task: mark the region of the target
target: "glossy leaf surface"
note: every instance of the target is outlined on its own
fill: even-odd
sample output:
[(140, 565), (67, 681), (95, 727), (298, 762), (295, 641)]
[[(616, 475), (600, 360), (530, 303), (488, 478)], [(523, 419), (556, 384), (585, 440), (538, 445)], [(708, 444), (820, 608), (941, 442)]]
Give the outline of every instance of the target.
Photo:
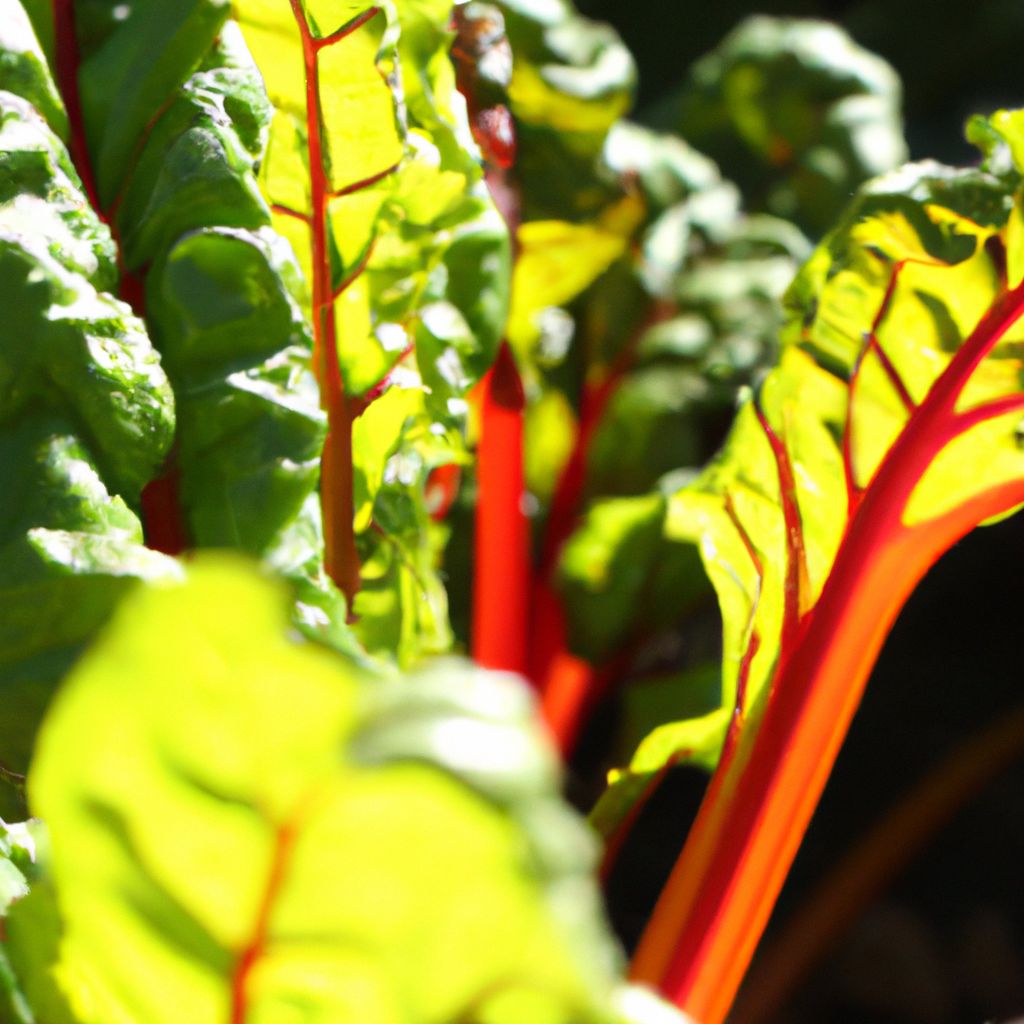
[[(142, 322), (107, 290), (116, 283), (114, 247), (107, 229), (90, 209), (62, 141), (24, 97), (0, 91), (0, 304), (4, 311), (3, 344), (0, 351), (0, 456), (4, 485), (0, 501), (0, 587), (0, 675), (9, 709), (0, 738), (0, 762), (10, 769), (23, 772), (38, 721), (52, 688), (134, 577), (150, 578), (175, 571), (171, 563), (143, 547), (141, 526), (133, 510), (142, 488), (163, 460), (174, 429), (171, 390)], [(18, 78), (6, 65), (2, 85), (22, 86), (32, 99), (46, 73), (35, 52), (34, 78)], [(12, 16), (10, 31), (28, 24)]]

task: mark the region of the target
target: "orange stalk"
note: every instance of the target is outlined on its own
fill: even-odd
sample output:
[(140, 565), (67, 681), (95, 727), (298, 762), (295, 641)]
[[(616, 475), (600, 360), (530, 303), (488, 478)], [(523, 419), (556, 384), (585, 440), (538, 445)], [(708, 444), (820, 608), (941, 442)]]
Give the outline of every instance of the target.
[[(821, 794), (883, 641), (911, 591), (941, 554), (975, 526), (1024, 502), (1024, 480), (1014, 480), (992, 487), (937, 518), (909, 526), (903, 519), (913, 490), (940, 451), (974, 424), (1018, 407), (1015, 395), (963, 414), (955, 406), (974, 370), (1024, 311), (1024, 284), (1000, 295), (919, 405), (870, 482), (851, 502), (852, 513), (830, 575), (815, 606), (802, 615), (795, 628), (784, 628), (777, 667), (762, 716), (741, 732), (737, 746), (720, 764), (690, 835), (657, 904), (632, 964), (633, 977), (656, 985), (701, 1024), (718, 1024), (725, 1018)], [(787, 516), (790, 565), (799, 555), (792, 542), (792, 525)], [(773, 445), (782, 476), (785, 452)]]
[[(319, 54), (328, 47), (338, 44), (382, 12), (374, 5), (326, 38), (314, 38), (300, 0), (290, 0), (302, 44), (305, 77), (307, 154), (310, 180), (310, 226), (312, 238), (312, 302), (314, 342), (313, 362), (328, 420), (328, 431), (321, 463), (321, 503), (323, 511), (326, 571), (346, 597), (350, 608), (360, 585), (360, 567), (353, 522), (352, 424), (360, 409), (357, 402), (346, 391), (338, 359), (338, 341), (334, 305), (336, 297), (354, 277), (347, 279), (339, 290), (332, 286), (328, 231), (328, 203), (334, 194), (329, 185), (323, 136), (319, 73)], [(395, 170), (390, 168), (343, 191), (347, 193), (370, 185)]]
[(502, 343), (495, 363), (482, 382), (481, 432), (478, 448), (478, 498), (476, 516), (472, 637), (471, 642), (473, 658), (484, 667), (525, 673), (527, 669), (527, 638), (531, 569), (529, 524), (523, 508), (525, 489), (523, 459), (523, 390), (514, 357), (506, 341)]

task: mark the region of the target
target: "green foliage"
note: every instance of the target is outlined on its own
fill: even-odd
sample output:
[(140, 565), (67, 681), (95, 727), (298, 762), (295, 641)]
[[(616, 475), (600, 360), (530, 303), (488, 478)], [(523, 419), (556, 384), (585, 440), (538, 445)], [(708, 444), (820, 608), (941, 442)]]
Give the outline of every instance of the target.
[(737, 27), (715, 51), (694, 64), (679, 100), (679, 123), (685, 138), (733, 170), (751, 206), (792, 220), (817, 234), (827, 229), (842, 210), (853, 186), (893, 167), (907, 157), (900, 124), (900, 84), (891, 66), (858, 46), (837, 25), (754, 16)]
[[(863, 505), (900, 473), (885, 544), (909, 546), (902, 559), (909, 565), (951, 518), (975, 502), (996, 501), (992, 514), (1003, 515), (1019, 503), (1010, 491), (1024, 471), (1018, 435), (1021, 416), (1019, 354), (1023, 331), (1006, 301), (1023, 276), (1017, 173), (998, 178), (983, 170), (956, 170), (930, 162), (907, 166), (864, 186), (840, 222), (810, 257), (786, 293), (781, 362), (740, 410), (724, 448), (697, 479), (671, 496), (665, 528), (667, 538), (700, 544), (705, 569), (716, 590), (724, 624), (721, 707), (661, 729), (639, 748), (632, 764), (604, 799), (596, 819), (613, 829), (650, 776), (671, 759), (714, 764), (735, 708), (757, 720), (781, 664), (793, 654), (796, 622), (810, 617), (825, 588), (842, 586), (833, 570)], [(1003, 112), (971, 129), (996, 146), (1015, 142), (1014, 119)], [(985, 343), (984, 317), (995, 317), (998, 342)]]
[[(830, 581), (860, 507), (905, 448), (923, 453), (891, 522), (932, 557), (949, 522), (1007, 514), (1018, 498), (1021, 330), (1010, 316), (1024, 270), (1019, 188), (1024, 167), (1021, 113), (1004, 111), (969, 126), (985, 163), (966, 172), (928, 163), (904, 167), (895, 73), (830, 25), (752, 18), (694, 68), (681, 95), (681, 136), (626, 121), (637, 78), (619, 37), (561, 0), (503, 0), (460, 7), (458, 45), (448, 0), (384, 2), (0, 0), (0, 695), (0, 774), (29, 788), (5, 793), (0, 813), (45, 819), (0, 828), (0, 1019), (24, 1024), (316, 1020), (653, 1024), (683, 1019), (644, 990), (623, 986), (621, 955), (600, 914), (592, 834), (559, 799), (560, 771), (520, 682), (447, 658), (462, 642), (447, 608), (473, 580), (451, 578), (471, 547), (458, 522), (444, 524), (430, 481), (464, 473), (463, 508), (474, 502), (475, 392), (506, 339), (525, 387), (526, 478), (541, 563), (531, 582), (566, 624), (565, 648), (602, 673), (632, 680), (616, 752), (626, 760), (593, 815), (601, 831), (615, 832), (670, 763), (715, 765), (731, 722), (756, 722)], [(693, 635), (717, 594), (723, 626), (721, 665)], [(516, 126), (517, 161), (509, 138), (486, 138), (503, 111)], [(955, 376), (955, 402), (932, 416), (933, 396)], [(255, 564), (192, 551), (229, 548)], [(990, 346), (971, 332), (992, 321)]]
[(213, 563), (191, 569), (187, 585), (140, 592), (71, 678), (42, 735), (32, 778), (32, 802), (54, 834), (53, 869), (64, 917), (63, 966), (82, 1023), (114, 1019), (215, 1021), (242, 1014), (278, 1021), (299, 1010), (310, 1019), (452, 1019), (521, 1020), (524, 1010), (550, 1020), (608, 1019), (598, 1009), (615, 958), (597, 922), (597, 899), (582, 873), (592, 853), (592, 841), (555, 798), (555, 764), (530, 719), (530, 705), (514, 683), (447, 663), (421, 679), (368, 681), (325, 654), (288, 640), (281, 596), (237, 566)]

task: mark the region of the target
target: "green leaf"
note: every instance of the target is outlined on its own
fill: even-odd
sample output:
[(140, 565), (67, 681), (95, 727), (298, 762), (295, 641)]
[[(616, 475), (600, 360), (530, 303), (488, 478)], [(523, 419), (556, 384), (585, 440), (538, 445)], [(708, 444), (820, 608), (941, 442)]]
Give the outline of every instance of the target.
[(617, 191), (599, 176), (599, 162), (606, 134), (631, 104), (637, 73), (630, 53), (610, 26), (580, 16), (566, 0), (537, 3), (507, 0), (499, 5), (514, 56), (512, 80), (508, 88), (508, 104), (516, 120), (517, 145), (516, 176), (521, 183), (524, 220), (563, 219), (576, 221), (594, 215)]
[(831, 225), (852, 190), (868, 178), (896, 167), (906, 156), (899, 113), (901, 84), (887, 62), (857, 46), (840, 27), (823, 22), (757, 16), (745, 20), (712, 52), (694, 65), (682, 94), (679, 123), (683, 136), (734, 174), (752, 208), (795, 220), (800, 226), (819, 234)]
[(192, 541), (199, 546), (233, 547), (255, 554), (263, 553), (295, 515), (317, 483), (324, 428), (318, 394), (309, 367), (309, 330), (295, 296), (301, 284), (288, 243), (267, 228), (254, 233), (237, 229), (212, 228), (184, 235), (148, 277), (148, 304), (156, 335), (177, 394), (179, 423), (177, 440), (182, 476), (182, 496)]
[(187, 0), (169, 5), (159, 0), (140, 0), (123, 9), (123, 17), (115, 11), (102, 37), (86, 38), (79, 78), (84, 123), (102, 205), (109, 210), (118, 195), (137, 148), (157, 112), (196, 67), (209, 50), (231, 9), (228, 0)]
[(34, 236), (45, 240), (48, 251), (66, 270), (80, 274), (99, 290), (111, 291), (117, 283), (116, 250), (108, 230), (84, 199), (80, 180), (64, 145), (26, 98), (3, 92), (0, 98), (0, 229), (27, 238)]
[(150, 129), (144, 145), (125, 182), (117, 216), (126, 268), (135, 270), (169, 249), (187, 230), (212, 226), (255, 229), (270, 224), (270, 211), (255, 181), (256, 167), (264, 152), (271, 110), (258, 73), (234, 22), (227, 22), (201, 68), (184, 81), (169, 106)]
[[(133, 510), (143, 485), (156, 473), (170, 444), (175, 422), (170, 389), (142, 322), (107, 291), (117, 278), (110, 234), (87, 204), (63, 144), (23, 98), (0, 92), (0, 306), (5, 310), (0, 355), (0, 473), (5, 483), (0, 499), (0, 678), (8, 711), (0, 729), (0, 762), (13, 771), (24, 771), (40, 716), (55, 685), (132, 580), (174, 573), (173, 563), (142, 546), (142, 529)], [(20, 804), (20, 797), (5, 793), (0, 811), (8, 815)]]
[[(810, 684), (781, 676), (812, 643), (841, 644), (860, 665), (862, 650), (874, 651), (911, 586), (948, 545), (979, 522), (1008, 513), (1023, 502), (1024, 459), (1018, 437), (1024, 410), (1018, 359), (1024, 342), (1021, 237), (1014, 224), (1017, 201), (1003, 181), (977, 170), (957, 171), (931, 163), (906, 167), (864, 187), (841, 222), (809, 259), (787, 294), (783, 352), (778, 366), (740, 410), (724, 448), (698, 479), (671, 497), (665, 535), (699, 545), (707, 573), (717, 592), (724, 626), (721, 710), (657, 731), (642, 745), (620, 804), (604, 816), (604, 828), (614, 827), (648, 775), (673, 758), (712, 760), (734, 715), (750, 721), (747, 743), (776, 691)], [(814, 631), (818, 606), (842, 601), (847, 617), (832, 624), (828, 641)], [(861, 608), (860, 588), (871, 585), (877, 589)]]
[(37, 819), (23, 823), (2, 826), (4, 837), (0, 842), (0, 863), (18, 878), (16, 901), (3, 908), (3, 937), (0, 941), (0, 1018), (19, 1024), (78, 1024), (56, 980), (56, 968), (62, 925), (49, 872), (49, 843), (47, 830)]
[(367, 681), (329, 654), (289, 638), (280, 595), (233, 562), (194, 563), (186, 585), (141, 589), (74, 673), (48, 720), (32, 770), (29, 794), (53, 836), (53, 875), (65, 924), (59, 975), (83, 1023), (116, 1020), (189, 1021), (319, 1019), (454, 1021), (470, 1016), (490, 1021), (606, 1022), (617, 957), (602, 928), (596, 891), (585, 875), (594, 855), (592, 839), (556, 796), (555, 758), (532, 723), (532, 705), (516, 681), (446, 662), (420, 678)]
[(604, 500), (594, 504), (565, 546), (559, 569), (559, 581), (569, 621), (570, 645), (574, 652), (599, 665), (631, 643), (635, 645), (677, 621), (705, 591), (705, 583), (696, 554), (689, 545), (679, 544), (663, 536), (667, 501), (660, 493), (635, 497)]
[(23, 97), (43, 117), (56, 135), (66, 141), (69, 129), (67, 115), (62, 99), (57, 89), (32, 22), (19, 0), (1, 0), (0, 5), (0, 89)]

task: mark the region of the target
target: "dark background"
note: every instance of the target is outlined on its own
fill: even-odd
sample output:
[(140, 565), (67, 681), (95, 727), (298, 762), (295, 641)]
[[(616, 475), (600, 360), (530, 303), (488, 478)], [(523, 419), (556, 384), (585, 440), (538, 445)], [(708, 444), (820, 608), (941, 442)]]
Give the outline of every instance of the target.
[[(766, 937), (765, 945), (840, 858), (908, 787), (927, 775), (956, 745), (1024, 702), (1022, 651), (1024, 611), (1024, 519), (1020, 517), (976, 532), (947, 555), (913, 596), (890, 637)], [(834, 948), (822, 950), (820, 964), (776, 1021), (834, 1024), (970, 1024), (1024, 1017), (1024, 766), (1019, 762), (984, 789), (862, 913)], [(641, 74), (637, 118), (665, 127), (672, 96), (693, 61), (717, 43), (739, 20), (752, 13), (822, 17), (842, 23), (858, 43), (889, 59), (903, 79), (906, 132), (913, 159), (932, 157), (951, 163), (972, 162), (976, 152), (963, 140), (962, 125), (971, 113), (1024, 105), (1024, 4), (1016, 0), (862, 0), (848, 3), (766, 2), (755, 8), (735, 0), (696, 3), (683, 0), (577, 0), (581, 12), (613, 23), (636, 57)], [(626, 944), (634, 942), (701, 797), (703, 778), (685, 770), (677, 772), (649, 807), (611, 881), (609, 894), (612, 917)]]
[(858, 43), (888, 59), (904, 81), (908, 139), (914, 160), (927, 156), (956, 163), (972, 160), (973, 151), (962, 139), (962, 124), (969, 114), (1024, 103), (1024, 7), (1018, 0), (860, 0), (826, 3), (809, 0), (768, 0), (755, 6), (739, 0), (577, 0), (581, 13), (613, 23), (636, 57), (640, 68), (639, 116), (651, 115), (680, 81), (692, 61), (710, 49), (741, 19), (753, 13), (825, 18), (844, 25)]

